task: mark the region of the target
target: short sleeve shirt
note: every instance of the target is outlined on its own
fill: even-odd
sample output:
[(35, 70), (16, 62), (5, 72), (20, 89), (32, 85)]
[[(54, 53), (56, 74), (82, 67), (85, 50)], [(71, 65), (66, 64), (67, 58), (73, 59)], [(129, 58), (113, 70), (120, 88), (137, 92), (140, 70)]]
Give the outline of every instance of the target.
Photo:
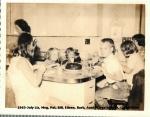
[[(124, 79), (124, 74), (121, 66), (117, 58), (112, 54), (111, 55), (106, 58), (105, 57), (104, 63), (106, 72), (110, 73), (108, 74), (113, 74), (117, 71), (121, 71), (121, 72), (123, 76)], [(112, 79), (107, 76), (106, 77), (107, 82), (111, 83), (116, 82), (116, 81)]]

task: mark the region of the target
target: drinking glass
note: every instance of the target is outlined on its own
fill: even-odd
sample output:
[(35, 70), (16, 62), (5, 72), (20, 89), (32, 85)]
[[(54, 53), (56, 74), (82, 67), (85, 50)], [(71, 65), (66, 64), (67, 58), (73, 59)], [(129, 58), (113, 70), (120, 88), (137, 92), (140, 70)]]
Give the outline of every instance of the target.
[(63, 53), (59, 53), (59, 60), (61, 63), (61, 67), (63, 62), (65, 60), (66, 60), (65, 54)]
[(90, 66), (90, 74), (91, 72), (92, 62), (92, 58), (90, 58), (92, 57), (88, 58), (88, 62)]

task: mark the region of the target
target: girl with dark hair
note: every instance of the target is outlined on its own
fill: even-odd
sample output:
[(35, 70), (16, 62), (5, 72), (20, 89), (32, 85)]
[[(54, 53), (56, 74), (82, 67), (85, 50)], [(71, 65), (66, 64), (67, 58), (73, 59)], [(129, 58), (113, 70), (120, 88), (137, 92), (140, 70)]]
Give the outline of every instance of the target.
[(145, 36), (142, 34), (135, 34), (132, 38), (132, 39), (134, 42), (137, 48), (139, 53), (144, 61), (145, 57)]
[(19, 36), (18, 41), (18, 52), (17, 50), (18, 56), (12, 58), (8, 69), (8, 74), (12, 88), (15, 94), (16, 104), (18, 106), (37, 106), (43, 104), (43, 103), (40, 97), (40, 90), (39, 86), (42, 80), (42, 76), (44, 72), (46, 69), (44, 65), (41, 65), (39, 69), (35, 72), (31, 63), (34, 55), (34, 50), (36, 46), (36, 42), (35, 42), (30, 34), (26, 33), (23, 33)]
[(48, 106), (57, 105), (55, 106), (63, 105), (67, 105), (67, 104), (55, 98), (51, 97), (44, 96), (44, 95), (40, 87), (41, 84), (42, 86), (42, 80), (43, 74), (46, 70), (45, 64), (41, 64), (39, 68), (35, 71), (33, 68), (32, 64), (30, 63), (34, 55), (34, 50), (36, 46), (36, 41), (33, 41), (33, 39), (31, 35), (27, 33), (23, 33), (19, 36), (18, 43), (18, 56), (12, 58), (7, 72), (8, 74), (8, 78), (10, 81), (10, 83), (15, 95), (16, 106)]
[(138, 50), (136, 46), (133, 41), (128, 40), (124, 42), (123, 42), (120, 47), (122, 52), (126, 58), (127, 58), (125, 62), (121, 62), (123, 70), (125, 73), (125, 74), (128, 84), (132, 86), (132, 84), (133, 86), (132, 81), (134, 74), (138, 73), (140, 70), (144, 69), (144, 63), (141, 57), (138, 52)]
[(66, 60), (63, 61), (63, 64), (70, 63), (74, 63), (75, 62), (80, 63), (81, 61), (81, 57), (80, 59), (79, 55), (76, 54), (78, 54), (75, 50), (74, 48), (70, 47), (68, 49), (67, 47), (65, 54), (66, 52)]

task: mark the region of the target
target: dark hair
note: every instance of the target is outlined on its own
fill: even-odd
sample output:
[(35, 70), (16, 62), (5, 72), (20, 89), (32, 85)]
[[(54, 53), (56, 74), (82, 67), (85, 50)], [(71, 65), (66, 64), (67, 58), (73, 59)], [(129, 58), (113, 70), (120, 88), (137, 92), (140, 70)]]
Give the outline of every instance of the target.
[(112, 54), (113, 53), (114, 55), (116, 51), (115, 46), (113, 39), (109, 38), (105, 38), (100, 41), (104, 43), (106, 42), (109, 42), (113, 48)]
[(31, 33), (31, 29), (27, 22), (26, 21), (22, 19), (19, 19), (15, 21), (15, 25), (18, 25), (21, 29), (21, 30), (26, 32)]
[(120, 47), (122, 52), (126, 54), (133, 54), (135, 51), (137, 54), (138, 50), (136, 46), (133, 41), (128, 40), (124, 42), (120, 45)]
[(141, 46), (145, 47), (145, 36), (142, 34), (135, 34), (132, 38), (132, 40), (136, 40), (139, 46)]
[(34, 59), (37, 60), (41, 59), (41, 54), (40, 47), (36, 45), (35, 49), (34, 50)]
[(68, 59), (68, 53), (70, 52), (74, 52), (75, 55), (75, 51), (73, 47), (70, 47), (66, 49), (65, 54), (66, 52), (66, 56)]
[[(30, 45), (32, 41), (33, 43), (33, 46), (36, 46), (34, 45), (35, 43), (33, 41), (33, 38), (31, 34), (25, 33), (21, 33), (23, 34), (19, 34), (21, 35), (19, 36), (17, 44), (18, 44), (18, 48), (16, 48), (13, 55), (16, 55), (16, 53), (22, 56), (23, 57), (27, 58), (32, 65), (36, 63), (35, 62), (34, 57), (32, 57), (28, 54), (27, 49), (29, 44)], [(35, 50), (34, 51), (35, 53)]]

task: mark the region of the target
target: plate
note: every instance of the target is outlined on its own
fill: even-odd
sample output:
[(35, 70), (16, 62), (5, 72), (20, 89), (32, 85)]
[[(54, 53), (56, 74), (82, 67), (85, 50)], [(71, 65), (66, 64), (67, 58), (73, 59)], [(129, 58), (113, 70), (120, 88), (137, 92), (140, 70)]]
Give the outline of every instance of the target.
[(45, 76), (51, 75), (52, 74), (56, 72), (53, 70), (49, 70), (45, 72), (44, 75)]
[(74, 72), (78, 72), (82, 69), (78, 70), (74, 70), (68, 69), (64, 69), (65, 71)]

